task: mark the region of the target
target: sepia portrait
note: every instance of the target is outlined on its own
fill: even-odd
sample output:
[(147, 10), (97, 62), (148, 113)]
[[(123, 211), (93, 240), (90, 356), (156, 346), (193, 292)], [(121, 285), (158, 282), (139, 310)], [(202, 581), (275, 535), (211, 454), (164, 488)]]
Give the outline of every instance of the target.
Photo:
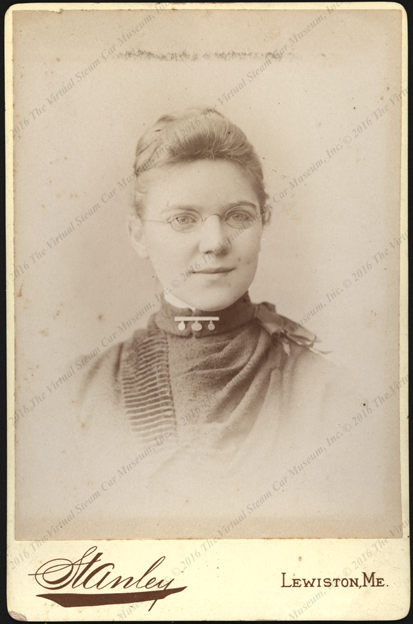
[(399, 303), (400, 257), (408, 243), (400, 225), (401, 121), (405, 95), (401, 85), (400, 11), (340, 11), (340, 5), (303, 11), (173, 9), (167, 2), (147, 9), (79, 11), (21, 11), (14, 13), (15, 129), (14, 141), (16, 389), (15, 432), (15, 533), (18, 540), (329, 538), (380, 538), (401, 521), (399, 391), (408, 381), (399, 371)]

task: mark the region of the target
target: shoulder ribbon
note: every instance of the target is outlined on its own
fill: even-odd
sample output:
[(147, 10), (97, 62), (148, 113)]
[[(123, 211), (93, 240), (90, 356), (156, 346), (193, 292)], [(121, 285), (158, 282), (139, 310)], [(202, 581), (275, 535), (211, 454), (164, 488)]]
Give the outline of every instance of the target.
[(255, 313), (255, 317), (266, 331), (272, 336), (277, 337), (281, 343), (286, 354), (290, 356), (290, 341), (300, 346), (308, 349), (316, 353), (325, 354), (330, 352), (323, 352), (314, 348), (314, 344), (319, 341), (316, 335), (297, 323), (277, 313), (274, 305), (266, 301), (256, 305)]

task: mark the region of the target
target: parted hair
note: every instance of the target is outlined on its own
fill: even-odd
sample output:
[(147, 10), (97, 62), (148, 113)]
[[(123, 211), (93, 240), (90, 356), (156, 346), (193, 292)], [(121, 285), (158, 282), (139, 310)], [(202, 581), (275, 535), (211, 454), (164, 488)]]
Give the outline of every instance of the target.
[(144, 174), (155, 168), (199, 160), (226, 160), (239, 165), (248, 174), (259, 201), (261, 211), (264, 216), (263, 221), (268, 221), (270, 212), (266, 203), (268, 196), (265, 191), (263, 173), (260, 161), (253, 147), (241, 129), (216, 110), (211, 108), (192, 107), (160, 117), (154, 125), (142, 135), (138, 142), (134, 167), (134, 173), (136, 178), (134, 204), (137, 215), (143, 214), (145, 189)]

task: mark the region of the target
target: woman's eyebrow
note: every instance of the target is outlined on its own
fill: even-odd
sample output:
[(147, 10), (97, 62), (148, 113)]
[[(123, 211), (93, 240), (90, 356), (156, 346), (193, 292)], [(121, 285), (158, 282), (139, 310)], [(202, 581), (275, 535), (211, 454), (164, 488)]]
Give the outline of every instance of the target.
[[(205, 207), (192, 204), (176, 204), (168, 207), (162, 210), (162, 213), (179, 210), (186, 211), (194, 210), (198, 212), (202, 212), (206, 211)], [(238, 200), (240, 201), (231, 202), (222, 206), (219, 210), (222, 210), (222, 212), (226, 212), (232, 208), (243, 206), (250, 207), (257, 211), (258, 205), (248, 200)]]
[(244, 206), (250, 207), (256, 209), (257, 209), (258, 206), (259, 205), (247, 200), (241, 200), (236, 202), (232, 202), (224, 206), (223, 205), (223, 210), (227, 211), (228, 210), (235, 207)]
[(204, 210), (204, 208), (200, 206), (198, 206), (194, 204), (174, 204), (176, 205), (172, 205), (165, 208), (160, 212), (164, 213), (174, 211), (187, 211), (194, 210), (199, 212), (203, 210)]

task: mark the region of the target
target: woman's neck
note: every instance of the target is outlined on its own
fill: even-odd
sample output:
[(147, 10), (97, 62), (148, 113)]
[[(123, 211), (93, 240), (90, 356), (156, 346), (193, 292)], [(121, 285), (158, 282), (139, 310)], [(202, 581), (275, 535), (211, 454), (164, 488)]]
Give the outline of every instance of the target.
[(164, 295), (165, 300), (173, 306), (177, 308), (190, 308), (193, 312), (196, 308), (184, 302), (177, 298), (173, 295), (169, 293), (167, 295), (165, 292), (165, 297)]
[[(191, 307), (175, 297), (166, 295), (162, 298), (160, 310), (154, 316), (154, 322), (158, 328), (170, 334), (187, 337), (194, 336), (198, 338), (202, 337), (218, 335), (233, 331), (250, 323), (254, 318), (256, 307), (253, 303), (252, 305), (247, 292), (239, 300), (227, 308), (216, 312), (210, 312)], [(198, 324), (195, 329), (192, 322), (192, 316), (201, 317), (201, 321), (198, 320), (202, 327), (201, 331)], [(212, 324), (208, 322), (214, 317)], [(182, 317), (186, 317), (182, 324)], [(183, 304), (187, 310), (184, 311)]]

